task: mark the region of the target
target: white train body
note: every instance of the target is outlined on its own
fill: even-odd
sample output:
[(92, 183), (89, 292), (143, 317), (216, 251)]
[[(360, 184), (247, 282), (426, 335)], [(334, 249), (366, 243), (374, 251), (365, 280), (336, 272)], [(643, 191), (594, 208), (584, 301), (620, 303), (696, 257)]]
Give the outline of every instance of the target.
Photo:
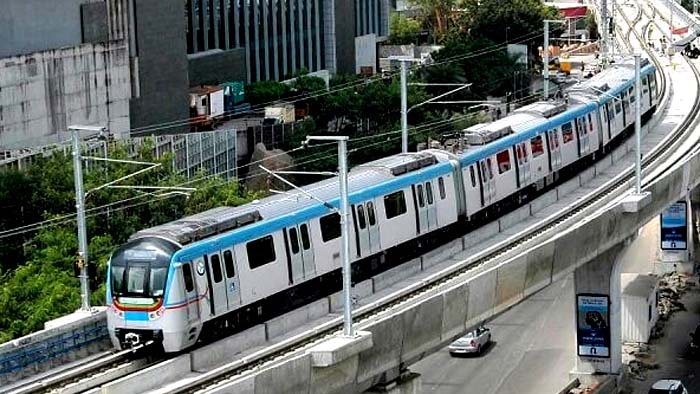
[[(291, 196), (278, 195), (238, 207), (220, 207), (137, 233), (111, 256), (107, 288), (109, 333), (115, 346), (120, 348), (151, 340), (160, 342), (166, 352), (177, 352), (192, 345), (205, 334), (246, 327), (315, 298), (340, 290), (340, 217), (318, 202), (293, 192)], [(438, 150), (395, 155), (353, 168), (348, 176), (352, 217), (350, 241), (355, 280), (371, 276), (421, 248), (464, 223), (478, 222), (508, 204), (514, 204), (556, 181), (560, 175), (607, 151), (616, 138), (634, 123), (632, 62), (628, 61), (617, 64), (568, 90), (568, 103), (542, 102), (528, 105), (495, 122), (477, 125), (465, 131), (471, 147), (461, 155)], [(655, 107), (659, 96), (654, 67), (646, 64), (643, 68), (642, 111), (648, 118)], [(310, 193), (338, 207), (338, 182), (335, 178), (304, 187)]]

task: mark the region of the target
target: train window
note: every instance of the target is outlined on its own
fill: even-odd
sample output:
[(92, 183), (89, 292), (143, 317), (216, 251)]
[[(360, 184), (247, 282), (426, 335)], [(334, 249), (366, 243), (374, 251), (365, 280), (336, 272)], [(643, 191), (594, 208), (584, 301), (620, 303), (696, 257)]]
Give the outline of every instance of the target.
[(427, 202), (430, 205), (434, 204), (433, 203), (433, 198), (432, 187), (431, 182), (427, 182), (425, 186)]
[(361, 230), (366, 228), (366, 220), (363, 205), (358, 205), (357, 208), (358, 224)]
[(225, 267), (226, 272), (226, 276), (227, 278), (231, 278), (235, 276), (235, 271), (232, 253), (229, 249), (223, 252)]
[(486, 162), (487, 164), (487, 170), (489, 177), (489, 179), (493, 179), (493, 178), (492, 161), (490, 157), (488, 157)]
[(472, 187), (476, 187), (476, 179), (475, 175), (474, 166), (472, 165), (469, 167), (471, 180)]
[(622, 95), (619, 95), (614, 99), (615, 103), (614, 105), (615, 109), (615, 113), (617, 114), (621, 113), (622, 109)]
[(190, 263), (186, 263), (182, 265), (183, 273), (183, 277), (185, 284), (185, 288), (187, 292), (190, 292), (194, 290), (194, 285), (191, 267)]
[(523, 155), (523, 162), (526, 163), (529, 161), (529, 157), (528, 148), (526, 143), (521, 143), (521, 147)]
[(533, 138), (530, 141), (532, 152), (533, 159), (539, 156), (544, 153), (544, 147), (543, 140), (541, 135), (538, 135)]
[(213, 255), (212, 255), (210, 260), (213, 274), (214, 280), (216, 283), (220, 283), (223, 279), (222, 270), (220, 260), (218, 253)]
[(499, 174), (502, 174), (510, 170), (511, 167), (509, 151), (505, 150), (500, 152), (496, 155), (496, 157), (498, 165)]
[(628, 92), (629, 99), (631, 103), (634, 103), (636, 99), (636, 95), (634, 89), (635, 88), (630, 88), (629, 93)]
[(423, 193), (423, 189), (422, 185), (418, 185), (417, 188), (417, 196), (419, 204), (419, 205), (421, 208), (425, 206), (424, 196)]
[(272, 235), (270, 235), (251, 241), (246, 244), (246, 248), (248, 256), (249, 265), (251, 269), (254, 269), (272, 262), (276, 261), (276, 256), (274, 247), (274, 243)]
[(320, 220), (320, 225), (321, 229), (322, 239), (325, 242), (338, 238), (341, 234), (340, 221), (340, 214), (336, 213), (324, 216)]
[(588, 115), (588, 121), (589, 131), (593, 132), (593, 127), (592, 116), (590, 112)]
[(308, 230), (308, 226), (306, 224), (302, 224), (300, 227), (302, 246), (304, 250), (309, 250), (310, 248), (310, 239)]
[[(439, 177), (438, 179), (438, 183), (439, 189), (440, 197), (443, 201), (446, 197), (446, 192), (444, 183), (444, 179), (441, 177)], [(470, 165), (470, 167), (472, 178), (473, 180), (473, 169)]]
[(369, 201), (371, 202), (367, 202), (367, 213), (369, 224), (370, 226), (374, 226), (376, 223), (376, 219), (373, 202)]
[(571, 141), (574, 139), (573, 130), (572, 126), (570, 122), (568, 122), (563, 125), (562, 124), (562, 129), (563, 143), (565, 144)]
[(516, 155), (518, 164), (521, 165), (523, 164), (522, 156), (522, 152), (520, 144), (519, 144), (517, 145), (516, 146)]
[(402, 215), (407, 212), (406, 205), (405, 197), (403, 191), (399, 191), (394, 193), (384, 196), (383, 201), (384, 199), (385, 210), (387, 219), (391, 219), (397, 216)]
[(294, 254), (298, 254), (300, 250), (299, 247), (299, 242), (297, 230), (296, 228), (293, 228), (289, 229), (289, 240), (291, 248), (292, 253)]

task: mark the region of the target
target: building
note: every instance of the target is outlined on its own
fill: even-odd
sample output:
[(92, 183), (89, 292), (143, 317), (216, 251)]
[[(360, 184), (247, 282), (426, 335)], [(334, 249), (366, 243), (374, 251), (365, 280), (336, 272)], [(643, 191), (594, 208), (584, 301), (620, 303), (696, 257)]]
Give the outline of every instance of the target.
[(317, 71), (325, 69), (333, 73), (339, 72), (356, 73), (356, 38), (369, 35), (379, 37), (388, 36), (389, 0), (280, 0), (252, 1), (186, 0), (187, 51), (190, 64), (190, 81), (192, 85), (228, 80), (245, 80), (249, 82), (272, 79), (279, 80), (293, 76), (299, 70)]
[(67, 127), (72, 124), (103, 124), (117, 137), (186, 130), (189, 115), (188, 88), (195, 86), (233, 81), (281, 80), (301, 70), (355, 73), (376, 63), (376, 42), (388, 35), (389, 0), (51, 0), (5, 0), (0, 18), (0, 113), (0, 152), (10, 150), (61, 142), (68, 139)]

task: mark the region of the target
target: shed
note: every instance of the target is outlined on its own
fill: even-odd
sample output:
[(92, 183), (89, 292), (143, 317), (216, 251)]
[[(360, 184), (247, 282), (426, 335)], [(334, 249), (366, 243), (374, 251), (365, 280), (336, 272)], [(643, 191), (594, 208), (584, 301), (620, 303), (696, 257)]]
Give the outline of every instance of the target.
[(648, 343), (651, 331), (658, 319), (658, 279), (654, 276), (640, 274), (626, 273), (621, 275), (621, 281), (622, 297), (621, 301), (622, 339), (623, 342), (637, 342)]

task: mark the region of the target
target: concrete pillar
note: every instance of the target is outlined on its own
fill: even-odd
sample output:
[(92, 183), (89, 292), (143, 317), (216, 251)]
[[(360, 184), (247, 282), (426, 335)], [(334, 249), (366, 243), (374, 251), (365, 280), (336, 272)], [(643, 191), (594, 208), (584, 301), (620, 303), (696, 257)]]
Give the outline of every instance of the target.
[[(659, 260), (655, 265), (654, 272), (659, 274), (673, 271), (689, 273), (693, 273), (693, 259), (692, 257), (695, 244), (693, 235), (694, 229), (694, 213), (692, 201), (693, 192), (687, 196), (663, 211), (661, 217), (658, 243), (660, 252), (659, 255)], [(683, 213), (685, 210), (685, 219), (684, 228), (680, 230), (686, 238), (682, 241), (676, 242), (670, 242), (674, 239), (672, 235), (668, 235), (669, 229), (676, 221), (678, 215)]]
[(620, 277), (622, 269), (621, 258), (627, 243), (612, 248), (591, 261), (576, 269), (574, 273), (575, 297), (573, 303), (575, 310), (577, 332), (576, 339), (576, 360), (574, 369), (569, 373), (573, 377), (577, 377), (585, 384), (599, 382), (611, 375), (617, 377), (621, 370), (621, 360)]
[(417, 373), (406, 370), (399, 375), (396, 379), (390, 382), (378, 384), (369, 390), (365, 393), (401, 394), (418, 394), (422, 393), (421, 385), (421, 375)]

